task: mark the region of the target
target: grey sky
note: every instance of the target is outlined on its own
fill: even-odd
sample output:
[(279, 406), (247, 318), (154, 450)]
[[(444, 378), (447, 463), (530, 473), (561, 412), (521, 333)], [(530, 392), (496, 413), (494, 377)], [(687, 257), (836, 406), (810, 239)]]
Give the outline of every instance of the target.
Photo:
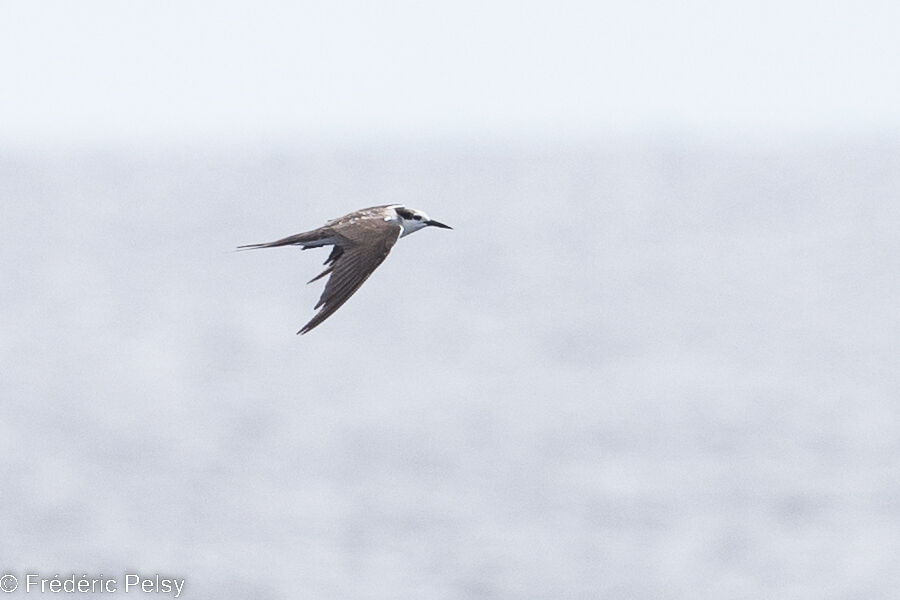
[(841, 1), (665, 2), (350, 2), (117, 1), (3, 2), (0, 18), (1, 138), (11, 142), (265, 137), (270, 136), (366, 137), (375, 136), (588, 135), (612, 131), (685, 130), (706, 135), (899, 130), (900, 126), (900, 3)]

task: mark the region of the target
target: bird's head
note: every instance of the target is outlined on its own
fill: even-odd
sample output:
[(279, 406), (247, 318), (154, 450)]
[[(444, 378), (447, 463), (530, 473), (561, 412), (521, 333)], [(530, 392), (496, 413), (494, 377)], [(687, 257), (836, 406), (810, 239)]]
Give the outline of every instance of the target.
[(433, 226), (448, 229), (452, 229), (452, 227), (431, 219), (427, 214), (422, 211), (411, 209), (401, 205), (398, 205), (393, 207), (403, 231), (401, 237), (409, 234), (428, 226)]

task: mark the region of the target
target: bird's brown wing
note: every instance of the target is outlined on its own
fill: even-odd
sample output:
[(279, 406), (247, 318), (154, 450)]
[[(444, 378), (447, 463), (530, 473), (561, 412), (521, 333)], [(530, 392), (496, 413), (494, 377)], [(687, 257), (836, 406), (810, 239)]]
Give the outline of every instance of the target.
[(326, 262), (330, 266), (310, 282), (330, 274), (324, 290), (314, 309), (321, 309), (297, 334), (305, 334), (320, 324), (344, 304), (360, 287), (387, 256), (403, 230), (399, 225), (391, 226), (373, 220), (370, 226), (366, 226), (365, 222), (359, 222), (353, 229), (351, 238), (348, 231), (341, 232), (341, 239)]

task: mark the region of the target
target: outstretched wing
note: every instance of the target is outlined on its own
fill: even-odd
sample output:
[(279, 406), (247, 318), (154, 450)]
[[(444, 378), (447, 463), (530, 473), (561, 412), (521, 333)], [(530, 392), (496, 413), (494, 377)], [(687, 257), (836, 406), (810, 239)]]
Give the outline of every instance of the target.
[(340, 232), (339, 239), (334, 242), (335, 247), (325, 264), (331, 265), (309, 283), (330, 274), (324, 290), (315, 308), (320, 310), (297, 334), (305, 334), (320, 324), (337, 310), (354, 294), (373, 272), (385, 259), (402, 232), (402, 228), (397, 224), (388, 223), (380, 219), (369, 221), (357, 221), (351, 232), (346, 230)]

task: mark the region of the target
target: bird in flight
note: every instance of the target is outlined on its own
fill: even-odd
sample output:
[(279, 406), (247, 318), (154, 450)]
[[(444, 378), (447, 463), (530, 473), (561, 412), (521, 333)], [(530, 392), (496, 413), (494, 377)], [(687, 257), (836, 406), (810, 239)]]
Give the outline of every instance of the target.
[(296, 333), (305, 334), (320, 324), (342, 306), (361, 286), (378, 266), (383, 262), (398, 239), (428, 226), (448, 229), (452, 227), (431, 219), (424, 212), (396, 204), (389, 204), (362, 209), (329, 221), (321, 227), (271, 242), (239, 246), (238, 249), (254, 249), (293, 245), (299, 246), (303, 249), (332, 245), (333, 249), (324, 264), (327, 268), (307, 283), (316, 281), (325, 276), (330, 275), (323, 292), (314, 309), (320, 311)]

